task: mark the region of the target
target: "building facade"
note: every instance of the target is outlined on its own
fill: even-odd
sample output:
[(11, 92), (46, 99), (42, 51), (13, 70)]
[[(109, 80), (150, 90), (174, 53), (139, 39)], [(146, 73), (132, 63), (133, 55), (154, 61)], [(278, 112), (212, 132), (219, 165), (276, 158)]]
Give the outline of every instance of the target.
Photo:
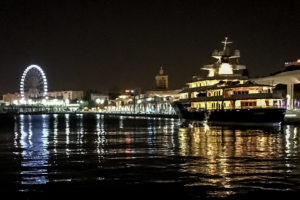
[(48, 97), (59, 98), (72, 100), (77, 99), (83, 99), (83, 91), (56, 91), (52, 92), (48, 92)]
[(15, 102), (15, 104), (19, 103), (20, 99), (21, 99), (21, 95), (18, 93), (10, 94), (12, 93), (6, 93), (8, 94), (4, 94), (3, 97), (3, 101), (9, 104), (14, 104)]
[(297, 84), (300, 84), (300, 59), (296, 60), (298, 61), (290, 62), (286, 62), (284, 67), (283, 70), (273, 73), (268, 76), (251, 79), (254, 81), (259, 84), (271, 84), (277, 87), (274, 89), (276, 93), (281, 94), (284, 98), (283, 104), (287, 109), (291, 110), (295, 108), (299, 108), (300, 106), (300, 86)]
[(155, 77), (156, 81), (156, 89), (163, 90), (167, 90), (168, 88), (168, 75), (164, 74), (163, 68), (161, 67), (158, 75)]
[(134, 97), (132, 96), (127, 95), (123, 95), (118, 98), (114, 100), (110, 100), (109, 103), (107, 112), (126, 113), (147, 114), (175, 114), (175, 112), (171, 105), (172, 102), (177, 100), (179, 99), (179, 95), (177, 94), (172, 96), (159, 94), (161, 95), (151, 94), (141, 94), (143, 95), (138, 95)]
[(146, 114), (173, 114), (175, 113), (171, 106), (170, 105), (171, 101), (168, 100), (170, 99), (159, 98), (161, 97), (156, 97), (140, 98), (136, 97), (134, 101), (133, 97), (129, 97), (127, 98), (118, 98), (115, 100), (111, 100), (109, 103), (107, 112), (124, 113)]
[(285, 67), (296, 66), (300, 66), (300, 59), (296, 60), (298, 61), (292, 62), (285, 62)]
[(156, 88), (153, 90), (147, 91), (142, 94), (135, 92), (135, 96), (127, 95), (121, 95), (114, 100), (110, 100), (107, 109), (108, 112), (123, 113), (147, 114), (175, 114), (175, 110), (172, 108), (171, 103), (180, 99), (180, 95), (181, 89), (177, 90), (168, 90), (168, 75), (164, 74), (162, 66), (159, 73), (156, 77)]
[(154, 90), (146, 91), (145, 94), (148, 95), (152, 96), (167, 97), (169, 96), (173, 98), (172, 99), (176, 100), (177, 98), (179, 101), (180, 95), (179, 93), (183, 90), (181, 89), (177, 89), (179, 90)]
[(108, 101), (109, 100), (109, 96), (104, 94), (95, 93), (91, 93), (91, 95), (90, 99), (95, 102), (99, 101), (100, 102), (104, 102), (106, 99)]
[(21, 99), (19, 103), (14, 105), (6, 106), (6, 110), (9, 112), (12, 108), (19, 110), (17, 111), (21, 113), (34, 112), (47, 112), (51, 113), (56, 112), (66, 112), (73, 111), (71, 112), (77, 111), (79, 110), (80, 104), (76, 103), (71, 104), (69, 99), (63, 100), (62, 98), (44, 97), (38, 97), (40, 98), (36, 98), (28, 99), (27, 101)]

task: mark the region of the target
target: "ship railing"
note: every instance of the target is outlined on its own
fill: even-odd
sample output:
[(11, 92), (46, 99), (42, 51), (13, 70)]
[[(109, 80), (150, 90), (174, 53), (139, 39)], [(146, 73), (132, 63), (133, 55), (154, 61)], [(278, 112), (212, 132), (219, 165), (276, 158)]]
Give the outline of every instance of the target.
[(202, 108), (188, 108), (188, 111), (195, 112), (201, 112), (206, 110), (208, 109)]
[(244, 107), (238, 106), (234, 106), (236, 107), (224, 107), (223, 109), (221, 108), (218, 109), (218, 108), (209, 107), (205, 108), (188, 108), (188, 111), (195, 112), (202, 112), (208, 110), (224, 110), (241, 109), (257, 109), (274, 108), (286, 108), (283, 106), (242, 106)]
[[(242, 106), (236, 106), (235, 109), (250, 109), (265, 108), (286, 108), (283, 106), (278, 105), (274, 105), (272, 106), (246, 106), (240, 107)], [(229, 109), (233, 109), (231, 108), (226, 108)]]

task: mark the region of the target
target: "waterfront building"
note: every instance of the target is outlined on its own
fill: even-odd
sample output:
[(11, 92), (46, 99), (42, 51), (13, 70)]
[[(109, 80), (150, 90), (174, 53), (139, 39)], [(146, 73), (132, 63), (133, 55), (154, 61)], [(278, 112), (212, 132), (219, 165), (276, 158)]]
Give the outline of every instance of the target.
[(15, 104), (19, 103), (20, 99), (21, 99), (21, 95), (18, 93), (10, 94), (12, 93), (6, 93), (8, 94), (4, 94), (3, 97), (3, 101), (9, 104)]
[(58, 91), (48, 92), (48, 97), (59, 98), (61, 98), (65, 100), (67, 99), (71, 100), (78, 99), (83, 99), (83, 91), (75, 91), (69, 90), (71, 91)]
[(126, 95), (121, 95), (117, 98), (109, 101), (107, 112), (119, 112), (138, 113), (142, 114), (146, 113), (159, 114), (175, 114), (175, 110), (172, 108), (171, 103), (180, 99), (180, 93), (181, 89), (177, 90), (168, 90), (169, 87), (168, 82), (168, 75), (164, 74), (162, 67), (161, 68), (159, 74), (155, 77), (156, 81), (156, 85), (155, 89), (147, 91), (141, 94), (141, 89), (126, 90)]
[(37, 105), (52, 106), (65, 107), (68, 102), (68, 100), (66, 100), (66, 101), (61, 98), (45, 97), (47, 98), (41, 97), (39, 98), (33, 98), (29, 99), (26, 103), (25, 101), (20, 103), (22, 105)]
[[(141, 89), (137, 90), (138, 89), (130, 90), (126, 90), (126, 95), (121, 95), (117, 98), (109, 101), (107, 112), (119, 112), (138, 113), (142, 114), (146, 113), (159, 114), (175, 114), (175, 112), (171, 105), (172, 102), (179, 100), (180, 96), (179, 92), (182, 90), (168, 90), (169, 87), (168, 82), (168, 75), (164, 74), (162, 67), (161, 68), (159, 74), (155, 77), (156, 81), (156, 86), (154, 90), (145, 91), (145, 92), (141, 94)], [(128, 94), (132, 94), (132, 96)]]
[(274, 86), (276, 86), (275, 90), (280, 93), (285, 97), (285, 106), (290, 110), (299, 107), (300, 95), (300, 59), (296, 60), (298, 61), (292, 62), (286, 62), (284, 67), (283, 70), (273, 73), (268, 76), (251, 79), (258, 83), (263, 84), (271, 84)]
[(21, 99), (19, 103), (17, 104), (10, 105), (5, 107), (5, 112), (17, 112), (21, 113), (34, 112), (48, 112), (52, 113), (55, 112), (76, 111), (80, 108), (80, 104), (76, 103), (70, 103), (70, 100), (68, 99), (65, 100), (61, 98), (45, 97), (38, 97), (36, 98), (31, 98), (27, 100)]
[(108, 112), (116, 112), (135, 113), (142, 114), (146, 113), (151, 114), (175, 114), (175, 110), (171, 107), (171, 103), (176, 99), (170, 96), (164, 97), (145, 95), (142, 97), (138, 95), (134, 97), (130, 96), (123, 95), (121, 96), (115, 100), (110, 100), (109, 103), (108, 108)]
[(175, 114), (175, 112), (171, 105), (172, 102), (177, 99), (170, 96), (166, 96), (164, 97), (148, 95), (147, 96), (143, 98), (137, 99), (135, 104), (132, 102), (129, 103), (126, 107), (127, 110), (129, 111), (133, 111), (135, 105), (135, 112), (138, 113), (143, 113), (162, 114)]
[(169, 96), (173, 98), (174, 99), (178, 99), (180, 98), (180, 94), (179, 94), (182, 89), (178, 89), (176, 90), (150, 90), (145, 92), (146, 95), (151, 96), (165, 97), (169, 97)]
[(156, 83), (156, 89), (163, 90), (167, 90), (169, 86), (168, 85), (168, 75), (164, 74), (163, 68), (161, 67), (159, 71), (159, 74), (155, 77)]
[(109, 96), (104, 94), (96, 93), (91, 93), (90, 98), (90, 99), (96, 103), (104, 103), (105, 99), (107, 101), (109, 100)]
[(285, 62), (285, 67), (296, 66), (299, 68), (300, 66), (300, 59), (296, 60), (298, 61), (292, 62)]
[(171, 90), (157, 91), (151, 90), (153, 91), (148, 91), (143, 94), (133, 96), (129, 95), (120, 95), (117, 99), (109, 101), (108, 110), (108, 111), (117, 112), (143, 113), (164, 114), (174, 114), (175, 112), (171, 105), (172, 102), (179, 100), (180, 94), (178, 93), (182, 90)]
[(0, 101), (0, 113), (2, 113), (5, 108), (5, 107), (7, 103), (5, 101), (1, 100)]

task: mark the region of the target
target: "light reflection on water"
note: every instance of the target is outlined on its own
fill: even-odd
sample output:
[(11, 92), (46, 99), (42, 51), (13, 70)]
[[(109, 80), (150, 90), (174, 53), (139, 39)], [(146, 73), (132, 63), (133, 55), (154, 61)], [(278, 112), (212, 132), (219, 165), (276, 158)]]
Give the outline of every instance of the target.
[[(115, 181), (122, 180), (124, 184), (131, 184), (162, 183), (166, 184), (177, 183), (183, 187), (200, 187), (195, 192), (195, 196), (202, 190), (207, 197), (225, 197), (253, 190), (299, 190), (300, 176), (299, 145), (299, 126), (287, 125), (280, 127), (238, 127), (211, 125), (199, 123), (195, 126), (191, 126), (173, 119), (133, 117), (120, 117), (106, 116), (99, 114), (91, 115), (75, 114), (57, 115), (22, 115), (18, 117), (11, 132), (0, 132), (2, 134), (12, 135), (11, 146), (5, 151), (11, 151), (19, 163), (19, 176), (13, 184), (41, 184), (61, 182), (68, 184), (79, 182), (88, 183), (94, 180), (93, 184), (110, 184)], [(5, 157), (1, 150), (0, 159)], [(0, 137), (2, 144), (4, 140)], [(200, 189), (203, 187), (211, 189)], [(5, 140), (9, 147), (9, 142)]]
[(41, 116), (34, 116), (26, 115), (20, 117), (20, 133), (19, 131), (20, 138), (17, 133), (16, 136), (15, 141), (19, 141), (20, 145), (16, 143), (16, 148), (21, 147), (22, 149), (21, 153), (22, 157), (21, 165), (23, 170), (21, 171), (22, 177), (21, 184), (45, 184), (49, 181), (47, 178), (48, 172), (46, 168), (48, 164), (49, 155), (48, 146), (48, 138), (49, 134), (48, 130), (49, 120), (49, 115), (42, 115), (42, 118), (39, 123), (34, 126), (34, 128), (32, 124), (37, 117), (40, 118)]
[[(285, 191), (290, 189), (295, 190), (299, 190), (299, 172), (299, 148), (297, 145), (299, 141), (299, 126), (295, 126), (289, 125), (283, 126), (283, 132), (280, 127), (274, 127), (269, 129), (249, 128), (245, 129), (244, 127), (237, 128), (217, 126), (208, 127), (208, 125), (204, 124), (197, 127), (179, 129), (179, 133), (180, 155), (184, 157), (194, 157), (191, 159), (187, 159), (182, 165), (181, 171), (190, 174), (197, 175), (198, 180), (187, 185), (187, 186), (204, 185), (209, 185), (231, 190), (228, 194), (228, 190), (218, 191), (219, 192), (212, 191), (213, 196), (223, 197), (236, 193), (234, 189), (239, 188), (247, 189), (276, 190), (280, 190)], [(296, 176), (291, 180), (292, 175)]]

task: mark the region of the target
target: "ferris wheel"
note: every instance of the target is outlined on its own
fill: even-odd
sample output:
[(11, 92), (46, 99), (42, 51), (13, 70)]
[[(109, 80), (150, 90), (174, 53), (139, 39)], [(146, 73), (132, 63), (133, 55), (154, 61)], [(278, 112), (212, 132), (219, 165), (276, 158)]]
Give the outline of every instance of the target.
[(20, 84), (20, 88), (21, 98), (25, 100), (27, 100), (30, 98), (35, 98), (42, 97), (47, 95), (48, 88), (46, 76), (44, 72), (39, 66), (35, 65), (29, 65), (31, 66), (27, 67), (23, 73)]

